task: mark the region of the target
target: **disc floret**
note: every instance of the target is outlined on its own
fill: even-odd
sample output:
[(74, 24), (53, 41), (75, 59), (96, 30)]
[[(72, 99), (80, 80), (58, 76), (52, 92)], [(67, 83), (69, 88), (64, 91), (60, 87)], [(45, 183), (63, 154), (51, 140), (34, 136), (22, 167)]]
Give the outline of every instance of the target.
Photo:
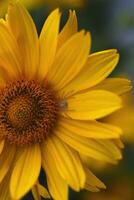
[(54, 92), (47, 86), (42, 86), (34, 81), (27, 81), (21, 80), (23, 81), (17, 81), (6, 85), (6, 87), (1, 90), (0, 111), (0, 119), (1, 135), (6, 138), (8, 142), (19, 145), (23, 145), (35, 143), (40, 142), (48, 136), (52, 131), (52, 129), (55, 124), (57, 118), (58, 110), (58, 105), (56, 97)]

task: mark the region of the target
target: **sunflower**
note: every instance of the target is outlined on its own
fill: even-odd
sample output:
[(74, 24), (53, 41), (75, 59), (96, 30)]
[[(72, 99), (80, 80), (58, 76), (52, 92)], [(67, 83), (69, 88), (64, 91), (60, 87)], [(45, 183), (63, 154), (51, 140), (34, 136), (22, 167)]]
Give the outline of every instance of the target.
[(120, 141), (121, 130), (115, 126), (105, 124), (98, 121), (101, 118), (112, 113), (122, 107), (122, 100), (118, 95), (118, 91), (124, 90), (123, 83), (130, 90), (130, 81), (123, 79), (113, 78), (112, 84), (107, 76), (112, 72), (118, 62), (119, 56), (115, 49), (107, 50), (101, 52), (90, 54), (91, 38), (89, 33), (84, 31), (78, 31), (76, 15), (74, 11), (70, 11), (69, 17), (65, 25), (60, 32), (59, 30), (61, 14), (57, 8), (48, 16), (40, 34), (39, 38), (34, 24), (29, 14), (23, 6), (18, 3), (10, 3), (5, 20), (0, 19), (0, 121), (0, 199), (21, 199), (31, 188), (34, 192), (38, 198), (40, 194), (44, 192), (38, 180), (42, 168), (46, 176), (48, 190), (53, 199), (58, 200), (68, 200), (68, 186), (77, 191), (83, 188), (93, 191), (97, 191), (105, 186), (90, 170), (86, 165), (82, 158), (83, 154), (93, 158), (111, 163), (115, 163), (121, 158)]

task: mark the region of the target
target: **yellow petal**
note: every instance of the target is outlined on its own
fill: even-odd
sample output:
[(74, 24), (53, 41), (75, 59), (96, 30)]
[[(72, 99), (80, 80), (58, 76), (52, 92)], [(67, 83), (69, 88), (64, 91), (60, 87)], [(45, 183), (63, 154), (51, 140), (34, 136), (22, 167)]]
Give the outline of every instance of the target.
[(32, 77), (36, 74), (37, 68), (39, 65), (39, 46), (38, 37), (37, 33), (36, 28), (33, 21), (31, 17), (24, 7), (18, 3), (10, 3), (8, 11), (8, 17), (7, 19), (11, 30), (15, 37), (19, 47), (19, 52), (20, 52), (23, 63), (23, 73), (29, 78), (34, 78)]
[(127, 79), (123, 78), (108, 78), (106, 79), (91, 89), (96, 89), (94, 90), (99, 89), (106, 90), (110, 91), (119, 95), (121, 95), (129, 91), (129, 89), (130, 91), (132, 87), (131, 85), (131, 81)]
[(33, 196), (35, 200), (41, 200), (41, 196), (44, 198), (48, 198), (46, 199), (50, 198), (49, 199), (51, 198), (46, 188), (41, 185), (42, 184), (36, 183), (37, 184), (33, 186), (32, 191)]
[(85, 174), (81, 163), (80, 158), (77, 152), (76, 152), (71, 148), (70, 148), (57, 137), (54, 135), (52, 135), (54, 136), (47, 140), (46, 148), (47, 154), (51, 159), (55, 161), (56, 165), (60, 175), (61, 175), (63, 179), (65, 179), (70, 186), (71, 187), (75, 190), (78, 191), (84, 186), (85, 182)]
[(114, 49), (112, 50), (107, 50), (89, 55), (88, 60), (83, 68), (74, 80), (67, 85), (61, 92), (61, 93), (64, 92), (65, 96), (69, 94), (72, 94), (82, 90), (84, 90), (93, 86), (97, 84), (106, 78), (113, 70), (117, 64), (119, 59), (119, 55), (118, 55), (116, 50)]
[[(86, 138), (75, 134), (70, 134), (70, 132), (69, 132), (63, 128), (59, 126), (55, 132), (56, 135), (62, 140), (77, 151), (83, 154), (96, 159), (111, 163), (117, 163), (117, 161), (116, 160), (121, 158), (121, 154), (119, 149), (118, 149), (114, 143), (112, 144), (107, 140), (98, 140)], [(108, 149), (108, 145), (111, 145), (109, 147), (109, 151)], [(114, 149), (112, 152), (112, 149), (114, 145)], [(108, 141), (108, 144), (107, 146), (107, 141)]]
[(118, 160), (122, 159), (122, 154), (121, 153), (120, 146), (119, 148), (113, 140), (105, 140), (107, 141), (103, 140), (96, 140), (96, 142), (97, 144), (102, 146), (104, 150), (108, 152), (110, 154), (116, 159)]
[(65, 129), (72, 134), (74, 134), (89, 138), (94, 138), (94, 139), (98, 138), (100, 139), (119, 138), (122, 133), (122, 130), (119, 128), (115, 126), (108, 124), (95, 121), (82, 121), (69, 119), (65, 118), (61, 118), (59, 124), (59, 126), (63, 126), (61, 127)]
[(5, 141), (3, 138), (1, 141), (0, 139), (0, 155), (2, 152), (4, 147)]
[(37, 185), (34, 185), (31, 191), (32, 191), (32, 194), (34, 198), (34, 200), (41, 200), (41, 197), (39, 192), (38, 189)]
[(40, 63), (39, 74), (41, 78), (44, 78), (49, 70), (50, 70), (52, 64), (54, 60), (57, 46), (58, 38), (59, 28), (60, 22), (60, 18), (61, 14), (60, 14), (58, 9), (57, 9), (51, 13), (47, 19), (44, 25), (40, 35)]
[(1, 165), (0, 170), (0, 182), (1, 182), (7, 173), (10, 168), (11, 168), (11, 164), (13, 160), (14, 154), (15, 156), (15, 147), (12, 145), (6, 144), (5, 143), (4, 148), (0, 156), (0, 167)]
[(89, 33), (85, 33), (84, 30), (73, 35), (59, 50), (56, 56), (55, 61), (53, 64), (52, 69), (48, 75), (48, 79), (52, 81), (52, 84), (57, 88), (55, 89), (59, 89), (63, 87), (75, 77), (79, 72), (82, 68), (86, 61), (88, 57), (90, 46), (91, 41)]
[(9, 171), (6, 175), (3, 180), (0, 184), (0, 200), (13, 200), (10, 195), (9, 189), (9, 185), (11, 173), (11, 171)]
[(65, 117), (66, 115), (74, 119), (85, 120), (89, 120), (98, 119), (110, 114), (115, 111), (121, 108), (122, 104), (121, 100), (116, 94), (103, 90), (92, 90), (94, 91), (89, 91), (85, 93), (79, 94), (74, 95), (73, 97), (67, 100), (68, 107), (66, 112), (65, 113)]
[(51, 198), (46, 188), (41, 185), (39, 183), (37, 184), (40, 195), (44, 198), (48, 198), (46, 199), (50, 198), (49, 199)]
[(122, 141), (120, 140), (122, 139), (117, 139), (113, 140), (114, 144), (119, 148), (121, 149), (124, 148), (124, 145)]
[(60, 175), (57, 169), (57, 165), (56, 167), (55, 162), (53, 162), (52, 158), (48, 153), (47, 149), (45, 148), (46, 144), (47, 143), (43, 143), (42, 146), (42, 165), (46, 173), (47, 178), (47, 182), (48, 188), (50, 193), (53, 198), (53, 199), (58, 200), (68, 200), (68, 187), (66, 182), (65, 181)]
[(99, 191), (99, 189), (106, 189), (106, 185), (105, 187), (104, 183), (101, 182), (88, 168), (85, 168), (86, 177), (86, 181), (85, 188), (86, 189), (90, 191), (93, 191), (94, 188), (94, 192)]
[(8, 28), (7, 23), (4, 22), (4, 20), (0, 20), (0, 42), (1, 40), (0, 49), (0, 65), (1, 69), (0, 71), (4, 77), (2, 78), (6, 78), (6, 74), (8, 77), (15, 78), (17, 77), (20, 71), (21, 63), (20, 55), (18, 45), (17, 47), (17, 43), (14, 37), (10, 32)]
[[(7, 81), (9, 81), (11, 77), (11, 74), (9, 75), (8, 71), (5, 69), (7, 66), (6, 67), (0, 66), (0, 87), (4, 87), (6, 85)], [(0, 57), (0, 61), (1, 63), (1, 59)]]
[(60, 48), (71, 36), (77, 32), (78, 28), (77, 19), (75, 11), (71, 11), (70, 9), (69, 13), (69, 17), (67, 22), (60, 33), (58, 37), (58, 48)]
[(40, 148), (38, 144), (24, 148), (22, 152), (21, 150), (20, 156), (16, 163), (11, 176), (10, 185), (10, 190), (12, 198), (16, 199), (20, 199), (23, 196), (30, 190), (37, 180), (40, 172), (41, 164), (41, 159)]
[(100, 192), (100, 189), (96, 188), (96, 187), (91, 185), (88, 183), (86, 183), (84, 188), (89, 191), (92, 192)]

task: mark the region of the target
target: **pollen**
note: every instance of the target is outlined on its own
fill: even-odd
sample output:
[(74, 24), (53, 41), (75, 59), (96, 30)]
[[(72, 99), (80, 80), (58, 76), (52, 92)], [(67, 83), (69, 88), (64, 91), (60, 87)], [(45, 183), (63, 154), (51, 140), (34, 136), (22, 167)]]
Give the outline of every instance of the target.
[(23, 81), (18, 81), (7, 84), (5, 88), (0, 91), (1, 98), (0, 103), (0, 121), (1, 137), (5, 138), (9, 143), (19, 145), (27, 145), (35, 143), (41, 142), (45, 139), (53, 132), (53, 128), (57, 121), (59, 108), (57, 99), (54, 91), (47, 86), (43, 86), (39, 84), (34, 81), (27, 81), (21, 80)]

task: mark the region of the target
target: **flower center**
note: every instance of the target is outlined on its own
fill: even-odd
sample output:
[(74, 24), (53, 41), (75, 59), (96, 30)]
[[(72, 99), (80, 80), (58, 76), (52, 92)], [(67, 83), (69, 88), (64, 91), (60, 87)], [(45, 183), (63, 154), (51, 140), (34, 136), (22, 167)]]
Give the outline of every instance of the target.
[(22, 96), (17, 98), (9, 104), (7, 111), (7, 115), (9, 120), (12, 125), (13, 126), (17, 128), (19, 130), (23, 130), (24, 127), (28, 127), (32, 120), (32, 118), (34, 115), (34, 111), (33, 106), (34, 106), (28, 97), (26, 97)]
[(52, 129), (56, 122), (59, 108), (58, 103), (56, 97), (54, 93), (50, 88), (40, 85), (34, 81), (27, 81), (21, 80), (23, 81), (17, 81), (7, 85), (7, 86), (0, 91), (1, 98), (0, 99), (0, 122), (1, 136), (6, 138), (8, 142), (19, 145), (25, 145), (34, 143), (41, 142), (53, 131)]

